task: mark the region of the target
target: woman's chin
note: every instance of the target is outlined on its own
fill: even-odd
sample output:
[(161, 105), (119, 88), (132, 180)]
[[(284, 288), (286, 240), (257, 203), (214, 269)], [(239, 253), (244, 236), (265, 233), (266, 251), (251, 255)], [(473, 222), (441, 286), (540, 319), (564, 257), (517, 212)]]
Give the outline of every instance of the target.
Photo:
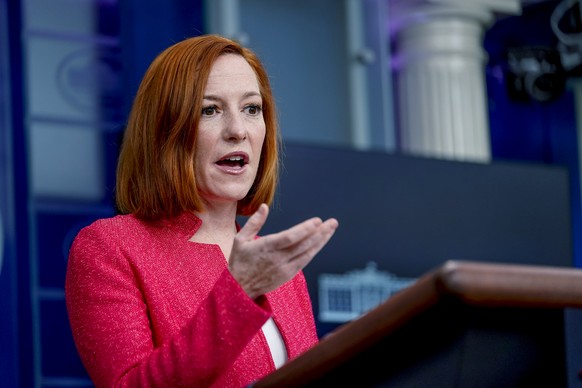
[(214, 193), (210, 195), (206, 194), (201, 194), (204, 201), (209, 204), (218, 205), (225, 205), (232, 204), (236, 205), (239, 201), (245, 198), (249, 190), (233, 193)]

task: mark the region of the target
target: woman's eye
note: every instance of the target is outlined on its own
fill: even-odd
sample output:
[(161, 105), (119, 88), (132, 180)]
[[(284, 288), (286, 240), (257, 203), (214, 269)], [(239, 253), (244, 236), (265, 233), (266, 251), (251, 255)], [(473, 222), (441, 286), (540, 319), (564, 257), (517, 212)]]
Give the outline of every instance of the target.
[(258, 115), (262, 112), (262, 107), (256, 104), (252, 104), (245, 107), (245, 109), (248, 114), (255, 116)]
[(202, 115), (205, 116), (211, 116), (217, 113), (217, 107), (215, 106), (209, 106), (207, 107), (203, 107), (202, 110)]

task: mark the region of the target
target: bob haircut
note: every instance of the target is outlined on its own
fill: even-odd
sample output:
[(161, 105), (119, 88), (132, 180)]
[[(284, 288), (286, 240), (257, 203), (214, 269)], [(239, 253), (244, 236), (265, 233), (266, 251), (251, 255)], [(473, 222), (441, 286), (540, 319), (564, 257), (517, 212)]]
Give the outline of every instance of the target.
[(266, 132), (256, 178), (246, 197), (238, 202), (237, 213), (241, 215), (249, 215), (255, 212), (262, 203), (270, 204), (274, 196), (278, 179), (279, 131), (274, 100), (267, 73), (256, 55), (236, 42), (217, 35), (204, 35), (181, 41), (163, 51), (152, 63), (146, 72), (135, 97), (122, 144), (117, 169), (116, 198), (118, 210), (124, 214), (133, 213), (137, 218), (156, 219), (172, 217), (184, 212), (201, 212), (205, 209), (198, 192), (195, 171), (195, 149), (205, 87), (212, 65), (221, 54), (236, 54), (244, 58), (255, 72), (260, 89)]

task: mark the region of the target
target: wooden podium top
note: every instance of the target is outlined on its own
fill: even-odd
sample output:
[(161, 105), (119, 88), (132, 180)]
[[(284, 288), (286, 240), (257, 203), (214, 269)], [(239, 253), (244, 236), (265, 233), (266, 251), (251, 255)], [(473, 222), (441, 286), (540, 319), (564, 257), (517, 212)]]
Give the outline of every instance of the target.
[(452, 299), (468, 305), (498, 307), (537, 308), (549, 308), (582, 307), (582, 269), (506, 264), (492, 264), (475, 262), (449, 261), (418, 279), (414, 284), (396, 294), (379, 306), (359, 318), (340, 327), (322, 339), (318, 345), (253, 385), (253, 388), (299, 386), (314, 380), (340, 365), (353, 355), (368, 348), (378, 341), (404, 325), (411, 319), (443, 299)]

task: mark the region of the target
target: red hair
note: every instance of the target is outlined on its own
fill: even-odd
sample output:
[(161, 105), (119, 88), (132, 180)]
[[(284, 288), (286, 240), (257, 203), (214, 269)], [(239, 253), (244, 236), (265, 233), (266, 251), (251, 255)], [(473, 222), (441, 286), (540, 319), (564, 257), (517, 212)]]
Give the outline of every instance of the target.
[(119, 211), (126, 214), (131, 213), (141, 218), (156, 219), (175, 216), (185, 211), (203, 211), (203, 204), (198, 192), (194, 171), (195, 147), (203, 95), (210, 70), (217, 57), (227, 53), (239, 55), (247, 61), (256, 74), (262, 99), (263, 117), (267, 128), (256, 178), (247, 196), (238, 202), (238, 214), (248, 215), (256, 211), (261, 203), (272, 203), (278, 179), (278, 164), (279, 138), (275, 104), (267, 73), (256, 55), (236, 42), (216, 35), (204, 35), (182, 41), (166, 49), (152, 63), (143, 78), (134, 101), (123, 140), (117, 168), (116, 200)]

